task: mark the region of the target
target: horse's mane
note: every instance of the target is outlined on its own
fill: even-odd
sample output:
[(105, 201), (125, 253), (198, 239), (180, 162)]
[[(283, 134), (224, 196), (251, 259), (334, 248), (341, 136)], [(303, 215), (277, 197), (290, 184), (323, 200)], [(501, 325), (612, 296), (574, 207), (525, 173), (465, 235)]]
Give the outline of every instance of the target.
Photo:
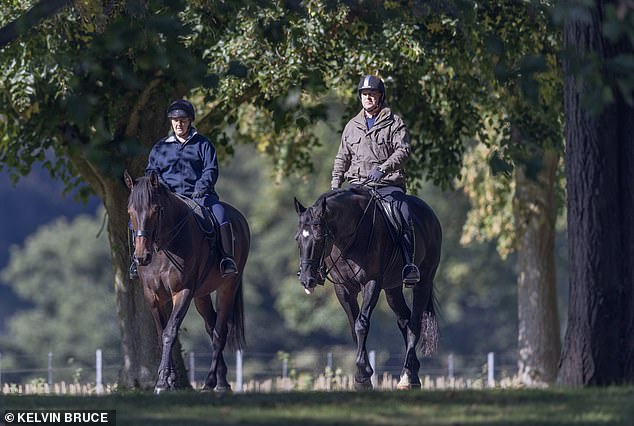
[(159, 181), (158, 191), (154, 191), (150, 182), (150, 178), (146, 176), (142, 176), (137, 179), (134, 186), (134, 190), (130, 193), (129, 202), (128, 201), (129, 206), (133, 206), (137, 207), (142, 206), (146, 206), (158, 202), (159, 198), (170, 192), (166, 185)]

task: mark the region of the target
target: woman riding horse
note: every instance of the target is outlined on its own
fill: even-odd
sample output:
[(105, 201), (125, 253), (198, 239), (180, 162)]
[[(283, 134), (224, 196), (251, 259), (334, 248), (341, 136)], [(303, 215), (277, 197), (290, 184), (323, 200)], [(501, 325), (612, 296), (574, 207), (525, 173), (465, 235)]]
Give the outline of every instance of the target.
[[(152, 172), (156, 172), (161, 182), (167, 185), (170, 190), (181, 195), (191, 198), (204, 208), (213, 213), (219, 225), (221, 257), (220, 264), (221, 273), (225, 276), (235, 275), (238, 271), (234, 259), (234, 238), (232, 226), (225, 216), (225, 211), (215, 190), (215, 185), (219, 175), (218, 162), (214, 145), (196, 130), (192, 123), (195, 118), (194, 106), (188, 101), (182, 99), (172, 102), (167, 109), (167, 116), (171, 122), (171, 132), (155, 144), (150, 153), (146, 173), (147, 177)], [(130, 279), (138, 279), (137, 264), (133, 259), (130, 269)]]

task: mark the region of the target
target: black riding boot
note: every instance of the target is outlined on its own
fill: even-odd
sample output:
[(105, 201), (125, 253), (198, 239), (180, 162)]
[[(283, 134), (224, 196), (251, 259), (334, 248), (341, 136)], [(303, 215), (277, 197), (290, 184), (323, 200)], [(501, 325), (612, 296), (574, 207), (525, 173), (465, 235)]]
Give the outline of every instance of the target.
[(405, 265), (402, 271), (402, 281), (406, 287), (412, 287), (420, 281), (420, 273), (418, 268), (414, 263), (415, 240), (413, 224), (410, 220), (404, 227), (404, 230), (401, 241), (401, 245), (403, 253), (404, 263)]
[(134, 258), (134, 251), (135, 251), (133, 231), (129, 229), (129, 246), (130, 256), (131, 262), (129, 270), (129, 276), (130, 280), (134, 280), (139, 279), (138, 270), (138, 265)]
[(221, 276), (225, 277), (237, 274), (238, 272), (237, 266), (234, 259), (234, 239), (232, 225), (229, 221), (224, 223), (219, 226), (220, 238), (220, 250), (222, 257), (220, 263)]

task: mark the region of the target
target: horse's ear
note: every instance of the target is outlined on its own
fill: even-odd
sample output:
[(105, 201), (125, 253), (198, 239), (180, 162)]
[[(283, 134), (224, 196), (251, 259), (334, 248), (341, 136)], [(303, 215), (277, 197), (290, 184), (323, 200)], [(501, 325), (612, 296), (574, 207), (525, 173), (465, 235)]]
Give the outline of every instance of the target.
[(154, 171), (151, 171), (149, 175), (149, 180), (151, 187), (156, 188), (158, 188), (159, 184), (158, 174)]
[(326, 212), (327, 206), (327, 198), (328, 197), (324, 196), (321, 203), (321, 214), (324, 214)]
[(306, 211), (306, 209), (297, 198), (294, 197), (294, 203), (296, 212), (300, 215), (304, 212)]
[(124, 169), (124, 179), (125, 183), (129, 190), (133, 190), (132, 189), (134, 185), (134, 182), (132, 178), (128, 172), (127, 169)]

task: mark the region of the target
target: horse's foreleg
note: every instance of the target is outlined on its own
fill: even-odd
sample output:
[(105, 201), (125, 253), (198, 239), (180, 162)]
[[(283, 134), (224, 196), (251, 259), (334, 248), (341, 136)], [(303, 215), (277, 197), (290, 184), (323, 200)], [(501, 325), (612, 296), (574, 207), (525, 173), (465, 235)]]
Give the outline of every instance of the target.
[(362, 294), (362, 305), (354, 326), (357, 342), (357, 352), (356, 356), (357, 372), (355, 376), (355, 383), (357, 388), (372, 388), (371, 377), (374, 372), (370, 364), (367, 352), (366, 345), (367, 338), (370, 326), (370, 319), (373, 311), (376, 306), (381, 290), (379, 284), (375, 281), (370, 281), (363, 287)]
[(174, 389), (175, 381), (175, 370), (171, 358), (171, 354), (174, 342), (178, 334), (178, 330), (187, 312), (191, 299), (191, 290), (184, 289), (174, 295), (172, 299), (173, 303), (172, 312), (162, 333), (162, 349), (161, 360), (158, 371), (158, 380), (155, 389), (155, 393), (159, 393), (165, 390), (169, 390)]
[(357, 299), (358, 292), (351, 294), (345, 286), (336, 284), (334, 286), (336, 297), (344, 310), (348, 319), (352, 336), (354, 343), (357, 344), (357, 336), (355, 330), (355, 323), (359, 313), (359, 307)]

